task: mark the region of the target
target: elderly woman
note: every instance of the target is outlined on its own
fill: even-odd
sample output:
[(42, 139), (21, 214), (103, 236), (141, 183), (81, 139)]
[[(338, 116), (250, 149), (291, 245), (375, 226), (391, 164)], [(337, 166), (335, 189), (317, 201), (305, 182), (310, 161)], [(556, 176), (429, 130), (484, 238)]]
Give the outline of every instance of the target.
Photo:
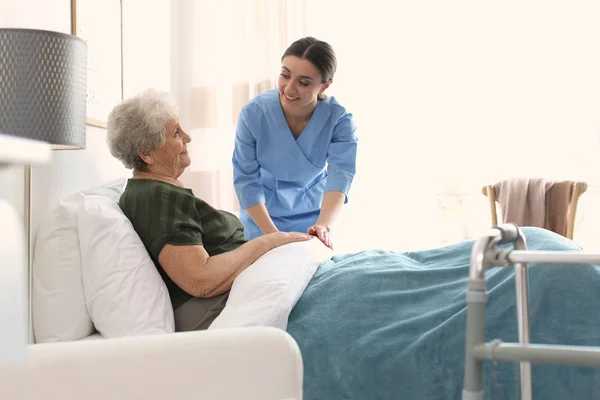
[(191, 162), (187, 147), (192, 138), (180, 127), (175, 106), (167, 94), (155, 91), (148, 91), (129, 99), (114, 108), (109, 115), (107, 139), (111, 154), (122, 162), (125, 167), (134, 171), (119, 202), (120, 207), (132, 223), (166, 284), (174, 310), (176, 331), (205, 330), (224, 308), (234, 279), (260, 257), (270, 250), (288, 243), (312, 239), (308, 234), (276, 232), (247, 241), (244, 237), (243, 226), (235, 215), (214, 208), (185, 188), (178, 179)]

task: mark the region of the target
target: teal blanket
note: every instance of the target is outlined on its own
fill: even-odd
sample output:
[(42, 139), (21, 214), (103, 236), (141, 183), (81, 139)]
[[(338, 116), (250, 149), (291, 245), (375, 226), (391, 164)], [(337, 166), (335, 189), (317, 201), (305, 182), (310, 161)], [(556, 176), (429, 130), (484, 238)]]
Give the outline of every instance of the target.
[[(467, 279), (472, 241), (431, 250), (401, 253), (375, 250), (337, 256), (319, 268), (289, 318), (288, 331), (300, 345), (304, 363), (304, 400), (381, 399), (460, 399), (463, 379)], [(600, 268), (595, 266), (575, 266), (531, 265), (529, 271), (530, 315), (532, 343), (600, 346)], [(551, 365), (532, 365), (534, 399), (600, 399), (600, 369)], [(514, 274), (512, 269), (495, 268), (487, 271), (488, 303), (486, 319), (487, 340), (498, 338), (504, 341), (517, 342)], [(487, 398), (500, 400), (519, 399), (518, 363), (485, 363), (484, 388)], [(536, 228), (523, 228), (530, 249), (579, 251), (579, 247), (569, 240), (548, 231)]]

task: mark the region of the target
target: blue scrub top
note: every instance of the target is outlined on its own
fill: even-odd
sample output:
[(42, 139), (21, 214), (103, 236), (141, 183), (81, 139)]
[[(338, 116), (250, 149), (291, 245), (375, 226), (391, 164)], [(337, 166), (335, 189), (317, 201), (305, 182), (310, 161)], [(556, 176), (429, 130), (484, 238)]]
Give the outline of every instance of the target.
[(246, 104), (239, 115), (233, 156), (234, 184), (242, 210), (240, 218), (245, 228), (245, 237), (250, 240), (263, 234), (245, 209), (259, 203), (265, 203), (268, 212), (279, 230), (304, 232), (317, 221), (324, 193), (328, 191), (340, 191), (347, 196), (356, 171), (357, 137), (352, 115), (332, 97), (319, 101), (309, 121), (296, 141), (289, 128), (280, 103), (278, 90), (271, 90), (255, 97)]

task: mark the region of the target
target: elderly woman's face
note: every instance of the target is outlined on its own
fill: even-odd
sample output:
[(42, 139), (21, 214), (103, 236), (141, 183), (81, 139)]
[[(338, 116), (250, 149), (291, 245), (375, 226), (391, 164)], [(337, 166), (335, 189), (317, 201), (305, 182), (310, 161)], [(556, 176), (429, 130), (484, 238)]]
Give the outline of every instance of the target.
[(191, 164), (191, 160), (188, 154), (187, 145), (191, 140), (190, 136), (185, 132), (181, 128), (178, 121), (174, 119), (169, 121), (166, 125), (166, 141), (164, 145), (152, 152), (152, 162), (150, 168), (162, 174), (178, 177), (183, 173), (184, 169)]

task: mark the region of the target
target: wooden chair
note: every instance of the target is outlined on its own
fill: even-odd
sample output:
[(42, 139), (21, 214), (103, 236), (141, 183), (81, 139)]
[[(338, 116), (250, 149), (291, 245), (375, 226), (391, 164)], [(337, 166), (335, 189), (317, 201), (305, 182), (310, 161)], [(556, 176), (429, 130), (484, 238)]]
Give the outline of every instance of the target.
[[(588, 186), (586, 182), (571, 181), (572, 188), (571, 191), (571, 197), (569, 203), (567, 218), (567, 225), (566, 238), (573, 239), (575, 219), (578, 203), (580, 196), (587, 190)], [(498, 220), (496, 206), (497, 199), (495, 194), (494, 185), (487, 185), (482, 188), (482, 193), (488, 197), (490, 207), (492, 226), (498, 226)]]

